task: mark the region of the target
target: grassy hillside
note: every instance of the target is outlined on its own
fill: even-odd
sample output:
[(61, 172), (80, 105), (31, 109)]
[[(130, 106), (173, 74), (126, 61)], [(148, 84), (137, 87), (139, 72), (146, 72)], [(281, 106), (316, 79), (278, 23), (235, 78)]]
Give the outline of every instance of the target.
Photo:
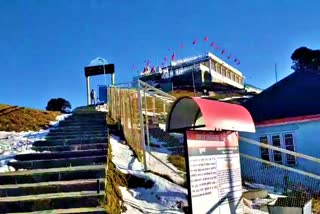
[(59, 114), (59, 112), (55, 112), (43, 111), (27, 108), (15, 106), (0, 104), (0, 131), (18, 131), (16, 132), (25, 131), (30, 131), (28, 130), (37, 131), (43, 128), (47, 128), (50, 121), (54, 121)]

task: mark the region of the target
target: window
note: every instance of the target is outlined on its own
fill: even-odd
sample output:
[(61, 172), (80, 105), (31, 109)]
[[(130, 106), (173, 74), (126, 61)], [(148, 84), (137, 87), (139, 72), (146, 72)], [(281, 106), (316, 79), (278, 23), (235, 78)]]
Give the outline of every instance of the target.
[[(295, 151), (293, 140), (293, 135), (291, 134), (285, 134), (284, 136), (284, 140), (285, 148), (290, 151)], [(296, 164), (296, 160), (295, 156), (287, 154), (286, 156), (287, 160), (287, 164), (290, 165), (294, 165)]]
[[(281, 152), (277, 151), (273, 151), (273, 158), (274, 162), (279, 163), (281, 164), (282, 162), (282, 156)], [(281, 148), (280, 136), (278, 135), (274, 135), (276, 136), (272, 136), (272, 145), (276, 147)]]
[[(270, 161), (269, 156), (269, 149), (262, 147), (260, 147), (261, 157), (264, 161), (265, 160)], [(267, 136), (263, 136), (259, 138), (260, 143), (268, 144), (268, 140)]]
[(223, 72), (224, 74), (226, 69), (223, 67), (222, 66), (220, 74), (223, 75)]
[(220, 73), (220, 67), (217, 63), (216, 66), (216, 72)]
[(228, 70), (226, 73), (226, 77), (230, 79), (230, 72)]
[(222, 76), (224, 76), (225, 78), (226, 74), (227, 71), (225, 69), (223, 70), (222, 71)]
[(215, 64), (217, 64), (213, 61), (211, 61), (211, 69), (215, 70), (215, 66), (216, 68)]
[[(283, 134), (265, 135), (259, 137), (259, 142), (264, 144), (268, 144), (272, 145), (276, 147), (285, 149), (289, 151), (295, 151), (294, 141), (294, 137), (292, 133), (287, 133)], [(292, 166), (297, 164), (295, 156), (280, 152), (281, 151), (276, 151), (271, 149), (265, 148), (261, 146), (260, 151), (261, 159), (268, 161), (271, 161), (276, 163), (281, 164)]]

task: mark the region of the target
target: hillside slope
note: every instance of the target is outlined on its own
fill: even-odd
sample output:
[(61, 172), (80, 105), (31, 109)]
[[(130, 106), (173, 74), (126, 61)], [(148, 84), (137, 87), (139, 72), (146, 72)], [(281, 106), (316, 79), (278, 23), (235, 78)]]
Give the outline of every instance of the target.
[(23, 131), (38, 131), (43, 128), (48, 128), (50, 121), (54, 121), (60, 113), (58, 112), (42, 111), (34, 109), (27, 108), (2, 104), (0, 104), (0, 131), (14, 131), (18, 132)]

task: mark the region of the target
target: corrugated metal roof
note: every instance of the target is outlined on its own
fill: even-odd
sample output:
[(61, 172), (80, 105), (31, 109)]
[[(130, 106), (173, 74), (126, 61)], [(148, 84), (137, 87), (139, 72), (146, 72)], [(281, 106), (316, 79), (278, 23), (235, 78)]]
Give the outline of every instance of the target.
[(285, 118), (320, 114), (320, 73), (316, 71), (305, 70), (303, 71), (298, 71), (293, 73), (265, 90), (261, 93), (243, 103), (243, 106), (247, 108), (251, 114), (255, 122), (260, 122), (268, 120)]

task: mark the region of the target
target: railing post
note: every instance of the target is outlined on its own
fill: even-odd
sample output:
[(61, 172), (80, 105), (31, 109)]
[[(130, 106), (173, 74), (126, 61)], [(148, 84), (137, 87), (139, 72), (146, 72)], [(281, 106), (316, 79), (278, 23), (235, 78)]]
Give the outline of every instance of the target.
[(157, 98), (153, 97), (153, 115), (155, 118), (156, 114), (156, 99)]
[(142, 110), (142, 103), (140, 83), (138, 82), (137, 92), (138, 94), (138, 106), (139, 110), (140, 126), (140, 142), (141, 148), (143, 151), (143, 152), (144, 170), (146, 171), (148, 170), (147, 166), (146, 157), (146, 150), (145, 139), (144, 124), (144, 120)]
[(146, 122), (145, 124), (146, 130), (147, 142), (148, 148), (148, 152), (150, 152), (150, 146), (149, 131), (148, 116), (148, 114), (147, 107), (148, 109), (147, 102), (146, 90), (144, 90), (144, 100), (145, 104), (144, 102), (145, 112), (145, 118)]

